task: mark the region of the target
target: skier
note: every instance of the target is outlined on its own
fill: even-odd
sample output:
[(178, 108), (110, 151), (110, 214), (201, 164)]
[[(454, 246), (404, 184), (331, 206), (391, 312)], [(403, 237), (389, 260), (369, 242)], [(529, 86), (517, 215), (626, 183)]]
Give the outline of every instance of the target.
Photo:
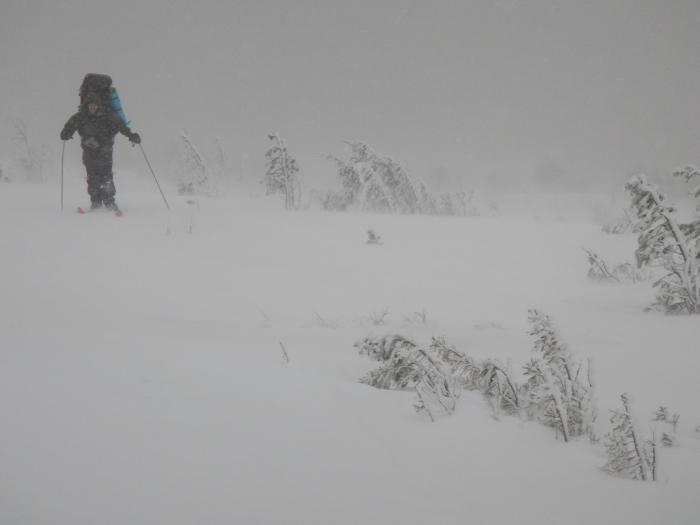
[(139, 135), (133, 132), (116, 113), (109, 108), (103, 107), (103, 103), (98, 95), (92, 93), (88, 93), (78, 112), (67, 121), (60, 135), (61, 140), (65, 141), (70, 140), (76, 131), (80, 134), (83, 153), (83, 163), (86, 167), (87, 177), (87, 188), (91, 201), (91, 210), (98, 209), (103, 206), (112, 211), (120, 213), (115, 201), (115, 188), (113, 179), (112, 164), (114, 137), (118, 132), (126, 136), (132, 144), (139, 144), (141, 140)]

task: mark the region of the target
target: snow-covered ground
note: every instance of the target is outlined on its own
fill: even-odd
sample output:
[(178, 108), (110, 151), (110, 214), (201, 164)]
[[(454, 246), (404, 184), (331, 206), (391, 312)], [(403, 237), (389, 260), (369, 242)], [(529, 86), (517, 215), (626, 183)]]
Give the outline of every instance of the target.
[[(47, 524), (501, 524), (697, 524), (700, 520), (700, 419), (700, 319), (643, 312), (654, 296), (650, 284), (601, 285), (587, 279), (586, 246), (616, 263), (633, 260), (634, 235), (608, 236), (591, 219), (597, 207), (592, 196), (511, 197), (500, 202), (498, 216), (474, 219), (282, 211), (280, 203), (236, 195), (189, 204), (166, 187), (174, 213), (168, 214), (151, 180), (120, 173), (117, 178), (122, 219), (103, 213), (80, 216), (72, 210), (88, 201), (79, 178), (68, 178), (65, 212), (60, 213), (57, 185), (1, 184), (0, 195), (0, 524)], [(585, 440), (564, 444), (542, 425), (505, 416), (496, 419), (478, 394), (465, 393), (455, 414), (431, 422), (412, 408), (413, 393), (375, 390), (357, 381), (376, 364), (357, 355), (352, 343), (369, 334), (401, 333), (423, 343), (440, 334), (469, 355), (507, 360), (516, 374), (532, 354), (527, 319), (530, 307), (549, 313), (576, 357), (593, 359), (599, 411), (598, 434), (607, 432), (609, 409), (619, 406), (619, 393), (629, 392), (644, 433), (652, 434), (651, 413), (662, 404), (680, 413), (679, 442), (674, 448), (659, 448), (659, 482), (647, 483), (616, 479), (599, 470), (605, 462), (604, 449)], [(387, 325), (375, 326), (369, 318), (387, 308)], [(365, 244), (368, 228), (382, 237), (382, 245)], [(287, 349), (291, 362), (285, 362), (280, 343)], [(416, 312), (425, 313), (426, 323), (417, 321)]]

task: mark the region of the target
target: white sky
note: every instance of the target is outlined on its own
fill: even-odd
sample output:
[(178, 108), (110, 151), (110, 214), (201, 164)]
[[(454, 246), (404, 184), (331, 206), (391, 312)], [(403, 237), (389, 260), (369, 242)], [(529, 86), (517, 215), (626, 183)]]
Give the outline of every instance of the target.
[(24, 118), (31, 132), (53, 152), (58, 151), (58, 132), (77, 104), (77, 90), (85, 72), (110, 73), (119, 88), (127, 114), (160, 164), (183, 127), (204, 145), (219, 136), (231, 164), (252, 174), (261, 169), (269, 131), (281, 132), (307, 175), (333, 177), (333, 167), (324, 161), (325, 154), (342, 154), (343, 140), (364, 139), (382, 153), (396, 157), (414, 176), (428, 176), (440, 170), (468, 184), (476, 178), (527, 179), (541, 170), (562, 170), (582, 179), (622, 178), (637, 170), (660, 175), (683, 163), (700, 162), (700, 35), (700, 3), (695, 0), (531, 1), (247, 1), (32, 1), (0, 0), (0, 154), (11, 149), (9, 118)]

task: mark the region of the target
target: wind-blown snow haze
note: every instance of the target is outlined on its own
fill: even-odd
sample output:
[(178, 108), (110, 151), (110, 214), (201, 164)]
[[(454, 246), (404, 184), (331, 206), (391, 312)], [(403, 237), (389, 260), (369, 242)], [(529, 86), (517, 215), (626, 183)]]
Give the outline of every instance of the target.
[[(700, 3), (694, 0), (532, 1), (151, 1), (1, 0), (0, 25), (0, 525), (362, 524), (695, 525), (700, 521), (700, 127)], [(92, 77), (78, 114), (80, 84), (87, 73), (109, 74), (117, 89), (130, 126), (110, 110), (111, 88), (104, 77)]]
[[(696, 1), (623, 0), (614, 2), (482, 1), (282, 2), (276, 1), (194, 2), (182, 0), (142, 2), (24, 1), (4, 0), (0, 20), (0, 143), (7, 145), (12, 135), (7, 118), (25, 118), (30, 130), (55, 153), (59, 129), (77, 104), (77, 90), (85, 72), (110, 73), (119, 89), (129, 117), (153, 152), (166, 156), (183, 127), (201, 140), (219, 137), (235, 168), (250, 174), (260, 169), (259, 155), (268, 132), (279, 131), (299, 153), (300, 164), (317, 180), (331, 177), (324, 156), (341, 151), (343, 140), (366, 140), (403, 163), (414, 175), (452, 180), (470, 187), (476, 182), (501, 186), (536, 182), (549, 187), (553, 178), (577, 187), (614, 180), (619, 183), (636, 171), (662, 175), (696, 154), (700, 139), (697, 94), (700, 87), (700, 41), (697, 37), (700, 7)], [(138, 160), (117, 152), (129, 164)]]

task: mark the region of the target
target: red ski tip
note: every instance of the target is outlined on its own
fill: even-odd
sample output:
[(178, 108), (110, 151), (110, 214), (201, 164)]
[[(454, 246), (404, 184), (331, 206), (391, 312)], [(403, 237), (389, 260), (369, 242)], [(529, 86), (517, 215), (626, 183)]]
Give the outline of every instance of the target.
[(120, 209), (116, 209), (118, 210), (115, 210), (115, 216), (117, 217), (121, 217), (123, 214), (121, 210)]
[(86, 212), (82, 207), (78, 207), (76, 211), (77, 211), (77, 213), (81, 214), (85, 214)]

